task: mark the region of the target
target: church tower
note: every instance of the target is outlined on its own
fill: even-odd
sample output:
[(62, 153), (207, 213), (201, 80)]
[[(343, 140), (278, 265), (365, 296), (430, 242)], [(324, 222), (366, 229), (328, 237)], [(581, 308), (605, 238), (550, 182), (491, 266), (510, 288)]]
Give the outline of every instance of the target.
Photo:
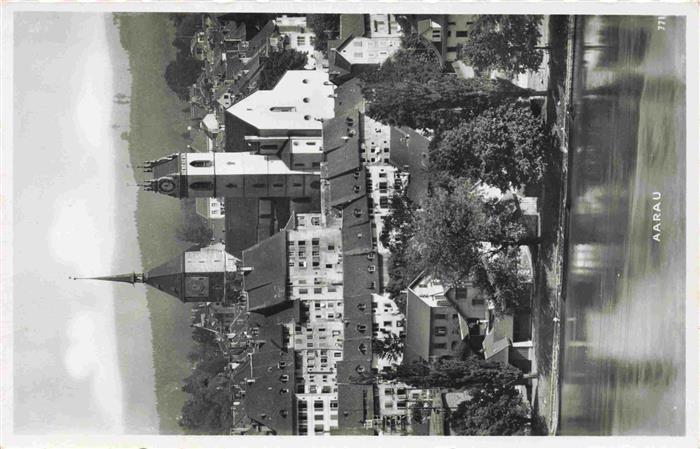
[(290, 152), (285, 159), (285, 152), (275, 151), (268, 154), (258, 151), (232, 153), (179, 153), (154, 161), (146, 162), (143, 167), (147, 173), (152, 173), (153, 178), (144, 185), (145, 189), (177, 198), (218, 197), (247, 198), (280, 197), (302, 198), (307, 197), (318, 197), (320, 189), (320, 155), (309, 159), (309, 155), (296, 153), (296, 158)]
[(242, 274), (243, 269), (240, 260), (225, 252), (224, 244), (218, 243), (202, 248), (194, 248), (186, 251), (172, 259), (144, 273), (133, 273), (120, 275), (88, 278), (72, 278), (81, 279), (102, 280), (134, 284), (139, 283), (145, 283), (184, 302), (223, 302), (229, 299), (237, 297), (241, 290)]

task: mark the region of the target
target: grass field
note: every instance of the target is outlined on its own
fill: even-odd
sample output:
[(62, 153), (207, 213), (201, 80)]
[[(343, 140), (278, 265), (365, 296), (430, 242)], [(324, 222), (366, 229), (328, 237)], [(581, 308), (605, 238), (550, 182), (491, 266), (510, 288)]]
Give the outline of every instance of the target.
[[(176, 33), (166, 14), (119, 14), (118, 18), (122, 45), (128, 53), (132, 78), (130, 124), (128, 135), (130, 157), (132, 166), (184, 149), (189, 142), (182, 135), (190, 123), (187, 107), (167, 86), (163, 76), (166, 66), (176, 55), (171, 43)], [(189, 307), (170, 296), (149, 287), (147, 299), (151, 320), (155, 373), (157, 406), (161, 434), (182, 434), (176, 419), (187, 396), (181, 389), (182, 379), (189, 375), (190, 367), (186, 356), (192, 345), (189, 323)], [(184, 247), (175, 240), (175, 230), (181, 219), (181, 206), (178, 200), (140, 190), (138, 196), (137, 223), (139, 243), (144, 270), (148, 270), (168, 260), (180, 252)], [(139, 170), (135, 174), (137, 181), (141, 181), (144, 175)]]

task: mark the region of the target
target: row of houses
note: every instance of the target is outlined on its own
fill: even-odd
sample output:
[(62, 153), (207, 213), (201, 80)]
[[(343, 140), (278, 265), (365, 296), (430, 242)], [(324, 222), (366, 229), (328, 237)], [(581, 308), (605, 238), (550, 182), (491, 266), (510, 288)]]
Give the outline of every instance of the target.
[[(217, 96), (215, 109), (201, 121), (213, 137), (207, 153), (178, 153), (144, 164), (151, 177), (144, 189), (177, 198), (196, 198), (206, 202), (211, 215), (214, 198), (222, 198), (227, 235), (222, 265), (208, 263), (201, 250), (190, 251), (182, 257), (190, 262), (167, 265), (168, 283), (151, 280), (153, 285), (189, 302), (218, 303), (227, 288), (240, 290), (242, 303), (212, 306), (200, 326), (216, 331), (230, 359), (227, 374), (231, 381), (233, 433), (268, 432), (276, 435), (445, 433), (444, 410), (456, 401), (452, 393), (381, 380), (381, 371), (395, 363), (460, 355), (465, 344), (484, 352), (485, 357), (529, 368), (528, 326), (517, 319), (496, 317), (469, 280), (449, 290), (425, 274), (416, 279), (406, 291), (406, 315), (384, 291), (390, 254), (379, 240), (392, 195), (402, 191), (415, 201), (428, 189), (425, 168), (429, 139), (415, 130), (384, 125), (367, 116), (357, 74), (377, 67), (400, 47), (401, 31), (394, 15), (341, 15), (339, 39), (329, 43), (328, 68), (321, 64), (309, 70), (288, 71), (271, 90), (238, 91), (223, 102)], [(258, 44), (243, 45), (241, 26), (207, 18), (191, 49), (203, 59), (212, 94), (227, 83), (227, 65), (237, 60), (247, 65), (271, 49), (275, 33), (287, 33), (287, 41), (307, 46), (305, 23), (298, 17), (280, 19)], [(373, 350), (378, 341), (395, 336), (405, 338), (405, 352), (396, 359), (379, 357)], [(224, 73), (223, 81), (216, 82), (216, 73)]]

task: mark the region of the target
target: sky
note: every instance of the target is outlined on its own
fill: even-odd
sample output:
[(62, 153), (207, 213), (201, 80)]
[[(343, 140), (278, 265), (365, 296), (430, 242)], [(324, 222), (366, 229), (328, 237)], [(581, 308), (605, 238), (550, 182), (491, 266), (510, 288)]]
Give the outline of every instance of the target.
[[(120, 362), (128, 364), (130, 355), (119, 357), (115, 318), (115, 305), (134, 309), (134, 319), (148, 323), (144, 286), (115, 287), (108, 283), (69, 280), (69, 276), (112, 274), (114, 268), (140, 269), (135, 223), (136, 189), (126, 183), (132, 179), (126, 144), (117, 137), (123, 129), (114, 129), (115, 120), (123, 128), (129, 118), (112, 99), (127, 73), (123, 59), (116, 65), (119, 54), (107, 45), (116, 41), (110, 15), (92, 14), (21, 13), (15, 15), (13, 147), (14, 279), (13, 293), (14, 325), (14, 429), (16, 433), (37, 434), (99, 433), (103, 434), (140, 433), (127, 425), (126, 415), (134, 406), (124, 400), (128, 392), (124, 391)], [(137, 354), (142, 365), (138, 412), (147, 417), (143, 426), (156, 425), (152, 357), (143, 355), (150, 351), (150, 328), (145, 326), (142, 333), (128, 336), (127, 346), (149, 348)], [(115, 79), (115, 67), (122, 67), (125, 73)]]

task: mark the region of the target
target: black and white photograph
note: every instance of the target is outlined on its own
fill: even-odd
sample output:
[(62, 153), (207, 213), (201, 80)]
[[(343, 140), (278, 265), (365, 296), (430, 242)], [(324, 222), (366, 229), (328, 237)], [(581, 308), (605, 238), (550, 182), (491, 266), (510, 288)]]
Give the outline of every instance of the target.
[(471, 447), (477, 442), (504, 446), (606, 445), (606, 438), (632, 437), (625, 445), (694, 447), (698, 445), (697, 206), (698, 8), (693, 2), (622, 9), (603, 3), (568, 11), (563, 3), (519, 5), (380, 3), (164, 3), (105, 3), (80, 10), (76, 5), (5, 3), (2, 8), (2, 446), (159, 447), (157, 437), (179, 437), (166, 445), (181, 448), (198, 438), (221, 436), (211, 446), (342, 444)]

